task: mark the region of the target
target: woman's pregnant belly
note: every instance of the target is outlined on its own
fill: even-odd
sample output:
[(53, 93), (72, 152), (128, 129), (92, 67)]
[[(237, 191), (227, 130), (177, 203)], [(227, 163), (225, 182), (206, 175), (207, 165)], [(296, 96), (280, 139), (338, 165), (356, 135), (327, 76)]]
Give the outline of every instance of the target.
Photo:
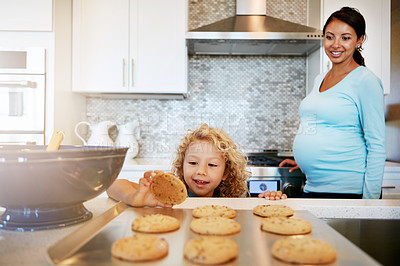
[(353, 130), (350, 132), (342, 129), (317, 127), (312, 133), (308, 132), (300, 132), (297, 134), (293, 144), (293, 151), (295, 159), (297, 163), (303, 172), (308, 178), (312, 176), (314, 171), (320, 174), (325, 170), (332, 170), (356, 172), (364, 172), (366, 163), (366, 149), (362, 133), (358, 133)]

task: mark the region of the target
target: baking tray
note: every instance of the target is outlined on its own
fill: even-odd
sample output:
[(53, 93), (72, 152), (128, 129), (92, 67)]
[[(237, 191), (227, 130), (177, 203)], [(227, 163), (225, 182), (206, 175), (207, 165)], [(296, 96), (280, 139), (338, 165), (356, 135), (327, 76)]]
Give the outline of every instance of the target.
[[(112, 243), (121, 238), (131, 236), (136, 233), (131, 231), (131, 223), (135, 218), (143, 215), (159, 213), (174, 216), (181, 222), (181, 228), (173, 232), (152, 235), (163, 237), (169, 242), (169, 252), (168, 256), (160, 260), (140, 263), (134, 265), (197, 265), (186, 260), (183, 255), (183, 249), (184, 245), (188, 240), (200, 236), (190, 230), (190, 222), (194, 219), (192, 216), (192, 209), (141, 208), (129, 208), (109, 224), (96, 236), (71, 257), (63, 261), (61, 265), (132, 265), (132, 262), (123, 261), (112, 257), (110, 252)], [(276, 240), (288, 236), (281, 236), (261, 231), (260, 227), (262, 218), (257, 216), (253, 215), (252, 210), (237, 210), (237, 216), (235, 220), (241, 224), (241, 232), (234, 235), (226, 236), (236, 241), (239, 246), (239, 257), (223, 265), (288, 265), (288, 264), (273, 258), (271, 254), (272, 245)], [(329, 226), (324, 221), (320, 220), (307, 211), (301, 210), (296, 210), (294, 216), (308, 221), (313, 225), (312, 232), (307, 235), (320, 240), (326, 241), (336, 249), (338, 256), (336, 262), (327, 265), (381, 265), (375, 260)]]

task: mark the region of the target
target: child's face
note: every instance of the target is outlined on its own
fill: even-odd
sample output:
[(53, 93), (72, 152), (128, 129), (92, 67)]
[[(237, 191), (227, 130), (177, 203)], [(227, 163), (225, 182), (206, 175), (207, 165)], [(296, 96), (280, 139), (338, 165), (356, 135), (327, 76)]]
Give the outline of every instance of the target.
[(220, 183), (221, 181), (227, 179), (224, 175), (225, 167), (225, 161), (222, 153), (215, 148), (213, 144), (208, 141), (197, 141), (190, 144), (185, 154), (183, 169), (184, 179), (189, 188), (190, 191), (198, 196), (205, 197), (212, 197), (215, 189)]

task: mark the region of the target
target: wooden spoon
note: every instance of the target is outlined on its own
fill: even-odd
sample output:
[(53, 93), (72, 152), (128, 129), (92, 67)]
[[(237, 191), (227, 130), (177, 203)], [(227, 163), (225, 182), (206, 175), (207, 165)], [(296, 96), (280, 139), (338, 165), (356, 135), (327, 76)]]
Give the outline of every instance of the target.
[(54, 131), (51, 139), (47, 147), (46, 151), (54, 151), (58, 150), (61, 143), (64, 137), (64, 132), (60, 130), (56, 131)]

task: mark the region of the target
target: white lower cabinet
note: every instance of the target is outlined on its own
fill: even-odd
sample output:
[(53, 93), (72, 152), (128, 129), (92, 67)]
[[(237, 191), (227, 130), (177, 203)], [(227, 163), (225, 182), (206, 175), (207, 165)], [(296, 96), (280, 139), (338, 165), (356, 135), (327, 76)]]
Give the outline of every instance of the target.
[(73, 0), (73, 91), (91, 93), (175, 93), (182, 94), (187, 92), (187, 53), (185, 39), (187, 20), (187, 2), (183, 0)]
[(382, 198), (385, 199), (400, 199), (400, 166), (398, 171), (385, 171), (384, 174), (382, 186)]

